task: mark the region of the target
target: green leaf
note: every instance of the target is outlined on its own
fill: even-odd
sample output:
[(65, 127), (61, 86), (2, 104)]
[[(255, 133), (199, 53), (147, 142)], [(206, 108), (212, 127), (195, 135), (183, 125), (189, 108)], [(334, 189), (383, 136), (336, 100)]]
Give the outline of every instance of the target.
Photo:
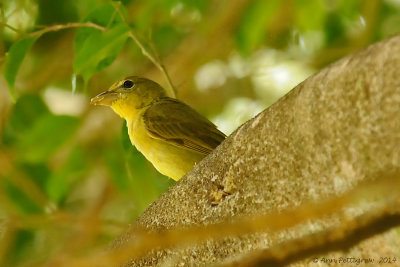
[[(121, 136), (120, 140), (116, 140), (115, 144), (113, 145), (113, 149), (106, 150), (105, 155), (105, 159), (112, 179), (114, 183), (120, 191), (125, 191), (129, 190), (132, 186), (132, 179), (128, 176), (132, 176), (134, 180), (138, 177), (146, 177), (148, 174), (147, 162), (143, 155), (132, 145), (128, 135), (128, 131), (125, 121), (122, 126)], [(134, 155), (133, 157), (139, 159), (140, 163), (138, 164), (132, 164), (133, 162), (128, 159), (129, 155)], [(129, 166), (131, 166), (134, 165), (134, 169), (133, 173), (128, 170)]]
[(165, 54), (169, 52), (167, 51), (172, 51), (174, 47), (176, 47), (183, 36), (183, 34), (173, 27), (168, 25), (166, 25), (159, 28), (155, 29), (153, 33), (152, 34), (152, 39), (157, 50), (161, 54)]
[[(91, 12), (88, 16), (83, 19), (83, 22), (92, 22), (99, 25), (107, 28), (111, 26), (110, 23), (119, 24), (123, 23), (114, 8), (111, 4), (105, 4), (98, 7)], [(78, 28), (74, 43), (75, 49), (75, 53), (81, 49), (84, 42), (89, 37), (93, 34), (98, 33), (97, 29), (86, 27), (82, 28)]]
[(58, 1), (50, 0), (41, 0), (37, 2), (39, 10), (39, 14), (36, 24), (39, 25), (51, 25), (57, 23), (61, 24), (62, 23), (67, 23), (72, 21), (76, 21), (78, 18), (77, 10), (78, 6), (75, 1), (65, 0), (56, 0)]
[(324, 25), (325, 36), (325, 40), (326, 44), (330, 44), (334, 43), (343, 42), (345, 38), (345, 30), (346, 32), (345, 26), (339, 14), (334, 12), (331, 12), (327, 14)]
[(3, 257), (2, 266), (22, 266), (27, 264), (21, 264), (32, 257), (35, 246), (35, 235), (36, 231), (29, 229), (17, 229), (14, 233), (13, 237), (7, 245), (8, 247), (8, 252), (7, 257)]
[(130, 140), (130, 138), (128, 132), (128, 128), (126, 122), (124, 122), (122, 126), (121, 135), (121, 139), (122, 145), (124, 149), (124, 151), (128, 153), (132, 151), (135, 152), (136, 150), (136, 149), (132, 144)]
[(46, 186), (46, 192), (50, 199), (59, 205), (63, 205), (68, 195), (71, 191), (71, 187), (78, 181), (82, 181), (85, 170), (85, 166), (88, 164), (83, 149), (80, 147), (75, 147), (71, 152), (65, 164), (58, 170), (52, 173), (51, 177), (48, 180)]
[(352, 1), (339, 1), (337, 8), (337, 12), (341, 14), (340, 15), (349, 19), (354, 19), (359, 18), (359, 17), (362, 13), (363, 8), (365, 8), (365, 2), (361, 0), (354, 0)]
[(8, 197), (9, 197), (19, 210), (23, 212), (24, 213), (39, 213), (43, 211), (43, 208), (18, 188), (16, 185), (6, 178), (2, 178), (0, 181), (3, 188)]
[(78, 125), (78, 119), (68, 116), (62, 116), (48, 115), (40, 118), (29, 131), (26, 131), (19, 141), (17, 149), (23, 160), (27, 162), (34, 163), (45, 161), (51, 156), (53, 152), (63, 144), (75, 131)]
[(13, 107), (9, 123), (6, 124), (3, 133), (3, 140), (4, 144), (8, 145), (12, 145), (15, 141), (17, 139), (24, 135), (25, 132), (30, 130), (33, 124), (39, 117), (44, 115), (49, 114), (48, 108), (39, 95), (31, 94), (22, 94), (18, 99), (16, 103)]
[[(301, 31), (308, 31), (312, 30), (314, 31), (318, 31), (322, 30), (323, 25), (327, 10), (323, 2), (318, 0), (295, 0), (295, 24), (297, 28)], [(347, 1), (350, 2), (352, 1)]]
[(46, 163), (42, 162), (33, 164), (24, 162), (20, 164), (19, 163), (16, 167), (25, 173), (27, 177), (30, 177), (32, 181), (36, 184), (38, 188), (43, 189), (44, 189), (49, 177), (51, 173), (51, 172)]
[(68, 182), (65, 180), (66, 176), (62, 174), (60, 175), (52, 175), (52, 177), (51, 177), (46, 185), (46, 192), (50, 199), (56, 203), (59, 204), (65, 201), (66, 198), (69, 191), (69, 187)]
[(125, 159), (124, 152), (119, 143), (115, 141), (115, 149), (109, 149), (104, 152), (105, 158), (105, 163), (107, 164), (108, 168), (112, 181), (118, 189), (122, 192), (126, 192), (130, 189), (131, 185), (131, 181), (127, 172), (127, 163)]
[(16, 103), (13, 108), (10, 124), (18, 131), (22, 131), (30, 128), (35, 121), (39, 117), (50, 113), (46, 105), (40, 96), (36, 94), (22, 94), (18, 99)]
[(9, 87), (10, 93), (13, 99), (15, 99), (14, 87), (16, 76), (24, 58), (27, 53), (33, 44), (37, 39), (37, 37), (28, 37), (18, 41), (11, 46), (8, 52), (5, 62), (4, 72), (4, 76)]
[[(111, 4), (106, 4), (96, 9), (85, 18), (84, 21), (90, 21), (108, 28), (106, 32), (102, 32), (96, 29), (84, 28), (78, 30), (75, 41), (75, 58), (73, 66), (74, 72), (81, 75), (86, 83), (89, 78), (94, 74), (109, 66), (115, 59), (118, 55), (128, 37), (129, 26), (125, 25)], [(121, 6), (123, 14), (126, 10)]]
[(279, 1), (272, 1), (256, 0), (250, 4), (244, 12), (240, 20), (239, 27), (236, 33), (236, 45), (239, 51), (244, 54), (247, 55), (254, 49), (259, 45), (263, 43), (267, 35), (267, 31), (270, 25), (269, 25), (273, 19), (279, 7)]
[(210, 1), (208, 0), (197, 1), (189, 0), (183, 0), (182, 3), (183, 3), (190, 7), (195, 8), (203, 13), (206, 11), (208, 6), (210, 5)]

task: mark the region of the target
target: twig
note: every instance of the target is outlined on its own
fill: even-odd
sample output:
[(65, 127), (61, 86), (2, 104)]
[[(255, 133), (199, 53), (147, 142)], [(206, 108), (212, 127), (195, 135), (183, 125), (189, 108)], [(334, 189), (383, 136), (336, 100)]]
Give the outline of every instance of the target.
[(33, 200), (33, 203), (44, 207), (48, 202), (48, 198), (34, 182), (22, 172), (17, 168), (15, 168), (13, 164), (13, 159), (8, 155), (11, 153), (5, 153), (1, 152), (0, 155), (0, 162), (2, 167), (0, 171), (0, 177), (8, 177), (8, 181), (12, 183), (17, 186), (19, 190), (20, 190)]
[[(20, 9), (22, 8), (20, 7), (15, 7), (10, 13), (10, 10), (6, 16), (3, 16), (3, 18), (8, 19), (12, 16)], [(3, 5), (1, 9), (3, 14), (4, 14), (5, 10), (4, 12), (5, 9)]]
[(106, 28), (97, 24), (90, 22), (82, 22), (84, 23), (77, 22), (73, 22), (71, 23), (61, 24), (57, 24), (50, 26), (48, 26), (42, 29), (28, 34), (28, 36), (35, 37), (36, 37), (48, 32), (52, 32), (70, 28), (80, 28), (84, 27), (97, 29), (104, 32), (107, 30)]
[(116, 10), (124, 23), (130, 28), (129, 37), (133, 38), (132, 39), (140, 49), (143, 55), (147, 57), (163, 74), (168, 84), (169, 88), (169, 95), (175, 98), (176, 96), (175, 89), (172, 82), (170, 77), (157, 52), (156, 52), (155, 48), (152, 48), (153, 52), (155, 55), (155, 57), (149, 52), (138, 38), (135, 32), (131, 28), (128, 23), (125, 17), (122, 13), (120, 9), (120, 3), (115, 2), (111, 2)]
[[(108, 30), (104, 27), (99, 25), (91, 22), (70, 22), (72, 23), (60, 24), (56, 24), (51, 26), (47, 26), (43, 27), (43, 29), (29, 33), (28, 36), (35, 37), (36, 37), (48, 32), (52, 32), (70, 28), (80, 28), (85, 27), (97, 29), (104, 32)], [(3, 26), (8, 28), (18, 33), (21, 33), (21, 31), (14, 27), (6, 23), (2, 22), (0, 22), (0, 26)]]
[(170, 90), (171, 88), (171, 93), (174, 98), (176, 98), (176, 94), (175, 89), (173, 85), (170, 77), (163, 63), (162, 62), (161, 58), (159, 55), (159, 54), (152, 41), (149, 41), (150, 46), (156, 58), (157, 62), (159, 62), (159, 68), (163, 74), (165, 79), (167, 80)]
[(21, 33), (21, 31), (14, 27), (6, 23), (2, 22), (1, 21), (0, 25), (10, 29), (13, 31), (18, 32), (16, 33)]
[[(400, 225), (400, 214), (388, 214), (386, 209), (373, 210), (361, 216), (342, 222), (339, 226), (332, 229), (289, 241), (284, 243), (275, 245), (270, 248), (255, 252), (251, 252), (240, 260), (223, 266), (233, 266), (238, 267), (243, 266), (286, 266), (290, 264), (313, 256), (312, 262), (316, 263), (319, 262), (317, 255), (328, 253), (334, 251), (345, 251), (356, 245), (363, 240), (384, 232), (392, 228)], [(399, 205), (396, 201), (395, 206)]]

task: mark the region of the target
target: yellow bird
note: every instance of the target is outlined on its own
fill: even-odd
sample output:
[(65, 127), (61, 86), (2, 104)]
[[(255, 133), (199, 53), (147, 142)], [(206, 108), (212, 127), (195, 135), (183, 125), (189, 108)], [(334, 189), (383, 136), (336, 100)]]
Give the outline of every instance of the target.
[(178, 100), (167, 97), (165, 89), (155, 82), (148, 79), (135, 76), (130, 76), (116, 82), (106, 91), (91, 99), (92, 104), (109, 106), (127, 122), (128, 133), (132, 144), (150, 161), (159, 172), (177, 181), (222, 142), (226, 136), (214, 124), (187, 105)]

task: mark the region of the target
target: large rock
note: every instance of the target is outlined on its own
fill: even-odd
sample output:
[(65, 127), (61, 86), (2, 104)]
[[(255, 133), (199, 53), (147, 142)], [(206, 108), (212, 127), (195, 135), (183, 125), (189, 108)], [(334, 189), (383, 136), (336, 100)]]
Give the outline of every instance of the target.
[[(134, 229), (144, 227), (153, 231), (219, 223), (235, 217), (252, 216), (256, 214), (281, 212), (311, 201), (318, 201), (354, 190), (363, 181), (376, 177), (378, 173), (383, 173), (400, 168), (400, 36), (395, 36), (344, 58), (320, 71), (299, 85), (276, 103), (239, 128), (211, 154), (149, 207), (130, 229), (113, 243), (112, 248), (117, 249), (135, 238)], [(246, 253), (271, 246), (339, 225), (344, 221), (340, 217), (334, 217), (308, 222), (289, 230), (276, 233), (255, 233), (221, 239), (198, 244), (155, 251), (140, 259), (131, 259), (126, 266), (162, 264), (174, 266), (181, 264), (200, 266), (228, 262), (233, 258), (238, 259)], [(349, 256), (354, 257), (392, 257), (400, 253), (398, 228), (360, 242), (350, 250), (327, 255), (327, 257)], [(371, 210), (370, 205), (346, 210), (346, 217), (357, 216)], [(310, 260), (303, 260), (302, 264), (308, 264)]]

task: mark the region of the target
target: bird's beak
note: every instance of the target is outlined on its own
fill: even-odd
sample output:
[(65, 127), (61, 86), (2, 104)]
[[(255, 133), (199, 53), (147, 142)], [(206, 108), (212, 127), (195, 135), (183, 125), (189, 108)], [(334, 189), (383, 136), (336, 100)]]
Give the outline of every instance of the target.
[(109, 90), (103, 92), (91, 99), (91, 104), (96, 105), (102, 105), (111, 106), (114, 101), (118, 99), (119, 95), (117, 92)]

